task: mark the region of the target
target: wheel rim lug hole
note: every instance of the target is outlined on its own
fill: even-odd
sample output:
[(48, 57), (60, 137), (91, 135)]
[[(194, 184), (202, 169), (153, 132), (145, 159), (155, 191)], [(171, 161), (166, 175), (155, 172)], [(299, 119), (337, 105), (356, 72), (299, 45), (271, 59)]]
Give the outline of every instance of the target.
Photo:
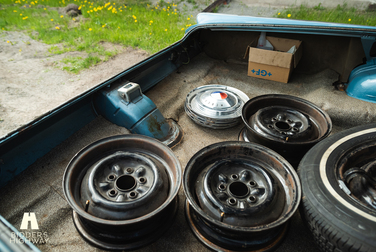
[(140, 183), (142, 184), (146, 183), (147, 179), (144, 177), (140, 177), (139, 180)]
[(234, 206), (232, 205), (236, 205), (237, 201), (235, 198), (232, 198), (228, 199), (228, 204)]
[(270, 124), (269, 123), (268, 128), (273, 129), (274, 127), (274, 126)]
[(129, 193), (129, 198), (133, 199), (137, 197), (138, 193), (137, 195), (137, 192), (133, 191)]
[(129, 173), (133, 173), (133, 169), (129, 167), (129, 168), (126, 169), (126, 172)]
[(234, 180), (238, 179), (238, 175), (237, 174), (233, 174), (232, 173), (231, 178)]
[(288, 124), (289, 123), (293, 123), (294, 122), (290, 119), (287, 119)]
[(257, 201), (257, 197), (252, 195), (247, 199), (252, 203), (255, 203)]
[(108, 180), (112, 181), (116, 179), (116, 176), (113, 174), (109, 174), (111, 175), (108, 175), (107, 179), (108, 177)]
[(257, 186), (257, 183), (256, 182), (252, 180), (252, 181), (249, 182), (249, 184), (252, 188), (253, 187)]
[(222, 191), (226, 189), (226, 185), (225, 184), (221, 184), (217, 187), (220, 188), (218, 189)]
[(114, 189), (113, 189), (109, 191), (108, 194), (110, 197), (115, 197), (117, 195), (117, 191)]
[(277, 121), (277, 118), (274, 117), (271, 119), (273, 122)]

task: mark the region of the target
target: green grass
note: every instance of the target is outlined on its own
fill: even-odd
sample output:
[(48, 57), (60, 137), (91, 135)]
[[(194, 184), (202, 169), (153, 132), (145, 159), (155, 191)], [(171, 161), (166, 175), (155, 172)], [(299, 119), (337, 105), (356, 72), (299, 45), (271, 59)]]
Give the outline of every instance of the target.
[(342, 6), (339, 5), (335, 8), (328, 8), (322, 7), (320, 4), (312, 8), (309, 8), (303, 5), (299, 7), (286, 9), (280, 13), (276, 14), (277, 17), (282, 18), (296, 19), (303, 20), (318, 21), (339, 23), (352, 24), (374, 26), (376, 25), (376, 12), (358, 10), (354, 8), (350, 8), (345, 4)]
[[(70, 51), (85, 51), (89, 57), (75, 60), (83, 62), (67, 66), (65, 69), (74, 72), (86, 67), (107, 60), (117, 53), (113, 51), (107, 51), (99, 44), (104, 41), (143, 49), (150, 53), (154, 53), (179, 40), (184, 34), (185, 29), (193, 24), (192, 16), (179, 11), (179, 4), (161, 1), (156, 5), (134, 0), (128, 1), (129, 5), (119, 0), (108, 2), (104, 1), (70, 0), (3, 0), (0, 9), (0, 29), (11, 31), (15, 30), (28, 32), (32, 38), (39, 40), (47, 44), (51, 44), (50, 53), (59, 54)], [(51, 7), (64, 7), (70, 3), (79, 5), (82, 13), (79, 17), (73, 18), (61, 15)]]

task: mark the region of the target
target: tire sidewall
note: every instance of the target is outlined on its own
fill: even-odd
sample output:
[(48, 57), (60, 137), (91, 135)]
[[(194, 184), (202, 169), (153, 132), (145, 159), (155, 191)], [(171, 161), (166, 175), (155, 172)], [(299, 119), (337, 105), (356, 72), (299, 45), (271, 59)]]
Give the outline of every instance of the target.
[(335, 168), (341, 156), (353, 147), (369, 141), (376, 141), (376, 125), (372, 124), (353, 128), (336, 134), (324, 140), (313, 147), (303, 158), (299, 166), (298, 171), (302, 184), (303, 201), (307, 201), (321, 216), (323, 220), (327, 221), (329, 225), (355, 239), (362, 244), (366, 243), (372, 248), (376, 249), (376, 211), (371, 211), (366, 207), (354, 200), (341, 189), (338, 182)]

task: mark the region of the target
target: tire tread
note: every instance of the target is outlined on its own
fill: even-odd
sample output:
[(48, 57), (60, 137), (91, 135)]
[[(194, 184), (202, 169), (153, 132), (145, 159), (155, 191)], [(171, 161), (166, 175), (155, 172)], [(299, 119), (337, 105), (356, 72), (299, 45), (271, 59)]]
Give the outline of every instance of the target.
[(355, 239), (351, 239), (348, 235), (328, 224), (328, 222), (321, 217), (312, 206), (308, 199), (304, 199), (301, 203), (301, 215), (306, 222), (308, 227), (313, 235), (314, 240), (319, 247), (321, 251), (326, 252), (338, 252), (349, 251), (353, 252), (366, 251), (372, 251), (368, 248), (364, 247), (364, 244), (359, 244)]

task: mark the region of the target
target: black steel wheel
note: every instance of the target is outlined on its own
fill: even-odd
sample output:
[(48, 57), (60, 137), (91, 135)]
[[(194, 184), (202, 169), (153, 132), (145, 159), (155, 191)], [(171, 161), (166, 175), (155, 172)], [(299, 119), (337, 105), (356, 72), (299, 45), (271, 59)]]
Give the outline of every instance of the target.
[(294, 96), (273, 94), (258, 96), (250, 100), (243, 106), (242, 115), (242, 119), (245, 125), (239, 135), (239, 141), (255, 142), (259, 143), (274, 150), (284, 157), (296, 168), (300, 160), (309, 149), (318, 142), (325, 138), (330, 134), (332, 127), (331, 119), (327, 113), (314, 104), (306, 100)]
[(193, 232), (200, 241), (210, 248), (219, 251), (267, 251), (276, 247), (282, 240), (286, 232), (289, 218), (293, 215), (299, 204), (301, 192), (299, 179), (295, 171), (285, 159), (275, 152), (263, 146), (254, 143), (238, 142), (223, 142), (208, 146), (197, 152), (189, 161), (184, 171), (183, 178), (183, 186), (187, 200), (185, 208), (187, 220)]
[(317, 243), (322, 251), (376, 251), (376, 132), (376, 125), (372, 124), (353, 128), (333, 135), (314, 146), (303, 158), (298, 169), (302, 185), (302, 194), (301, 215), (307, 223)]
[(63, 188), (67, 201), (73, 209), (73, 221), (78, 231), (83, 238), (95, 246), (109, 250), (127, 250), (142, 247), (156, 240), (167, 230), (172, 223), (178, 207), (178, 192), (181, 182), (181, 169), (179, 161), (169, 148), (155, 139), (140, 135), (124, 135), (103, 139), (89, 145), (79, 152), (67, 166), (63, 179)]

